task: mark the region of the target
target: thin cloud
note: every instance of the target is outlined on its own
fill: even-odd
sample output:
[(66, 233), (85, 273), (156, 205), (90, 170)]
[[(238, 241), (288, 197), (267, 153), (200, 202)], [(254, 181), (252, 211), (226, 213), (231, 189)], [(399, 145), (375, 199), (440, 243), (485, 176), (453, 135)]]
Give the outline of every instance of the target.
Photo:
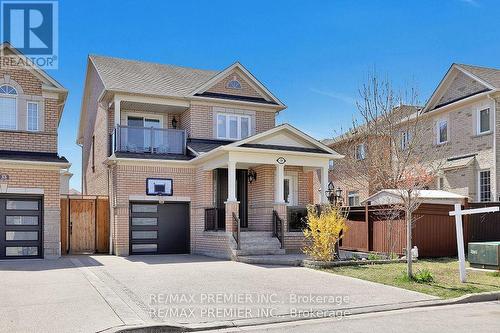
[(310, 88), (310, 92), (311, 91), (315, 93), (330, 97), (334, 99), (339, 100), (347, 104), (354, 105), (355, 107), (356, 103), (356, 100), (350, 96), (345, 94), (331, 91), (320, 90), (315, 88)]
[(461, 2), (472, 6), (479, 7), (480, 5), (478, 1), (474, 0), (460, 0)]

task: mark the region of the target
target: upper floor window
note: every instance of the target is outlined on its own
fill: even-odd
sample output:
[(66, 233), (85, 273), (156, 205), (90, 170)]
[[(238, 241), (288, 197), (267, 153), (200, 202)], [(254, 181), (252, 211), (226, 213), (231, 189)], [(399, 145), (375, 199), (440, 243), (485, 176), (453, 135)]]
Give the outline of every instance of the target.
[(486, 133), (490, 131), (490, 110), (491, 109), (487, 108), (485, 109), (479, 110), (477, 114), (477, 134), (481, 134)]
[(1, 86), (0, 87), (0, 94), (13, 95), (17, 95), (17, 93), (16, 89), (11, 86), (7, 85), (3, 85)]
[(444, 178), (443, 176), (439, 176), (438, 179), (438, 185), (437, 183), (438, 190), (444, 190), (445, 185), (444, 184)]
[(241, 84), (237, 79), (236, 77), (232, 77), (234, 78), (227, 83), (227, 88), (234, 89), (242, 89)]
[(39, 131), (39, 116), (38, 103), (34, 102), (28, 102), (27, 105), (27, 130), (30, 131)]
[(7, 85), (2, 85), (0, 88), (0, 129), (15, 130), (17, 129), (17, 93), (16, 89), (11, 86)]
[(250, 116), (243, 115), (223, 114), (217, 114), (217, 138), (222, 139), (232, 139), (237, 140), (245, 138), (250, 135)]
[(366, 157), (366, 153), (365, 144), (363, 143), (357, 145), (355, 151), (355, 156), (356, 160), (364, 160)]
[(405, 150), (409, 147), (410, 139), (410, 133), (407, 131), (403, 131), (401, 134), (401, 150)]
[(443, 120), (439, 120), (437, 124), (437, 143), (440, 144), (446, 143), (448, 140), (448, 121), (444, 119)]

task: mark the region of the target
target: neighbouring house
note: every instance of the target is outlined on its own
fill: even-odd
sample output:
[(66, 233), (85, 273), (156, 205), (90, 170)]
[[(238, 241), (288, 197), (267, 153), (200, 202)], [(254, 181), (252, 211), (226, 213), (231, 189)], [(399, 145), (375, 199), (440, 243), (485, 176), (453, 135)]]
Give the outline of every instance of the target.
[[(497, 167), (499, 156), (497, 145), (498, 140), (497, 111), (500, 100), (500, 70), (498, 69), (459, 64), (453, 64), (448, 71), (423, 108), (419, 109), (420, 124), (424, 131), (425, 141), (417, 148), (423, 156), (429, 156), (429, 162), (434, 162), (432, 158), (439, 158), (440, 171), (434, 182), (429, 188), (448, 191), (467, 197), (469, 202), (478, 202), (499, 201), (499, 171)], [(348, 175), (343, 175), (334, 170), (330, 177), (332, 181), (344, 184), (345, 202), (357, 204), (379, 190), (369, 184), (361, 185)], [(322, 141), (328, 146), (343, 154), (356, 154), (351, 141), (343, 138)], [(404, 145), (407, 133), (401, 132), (401, 145)], [(360, 143), (369, 155), (369, 143)]]
[(0, 259), (21, 258), (55, 258), (61, 255), (60, 225), (60, 193), (61, 171), (69, 167), (68, 160), (58, 155), (57, 130), (68, 92), (55, 80), (42, 70), (31, 65), (23, 55), (7, 43), (0, 44), (0, 255)]
[[(459, 204), (463, 205), (467, 203), (466, 197), (458, 194), (441, 190), (418, 190), (413, 196), (418, 198), (418, 201), (423, 204), (450, 205)], [(390, 205), (399, 204), (402, 202), (402, 198), (408, 198), (408, 196), (404, 190), (390, 189), (383, 189), (372, 195), (362, 202), (360, 204), (381, 205)]]
[(276, 126), (275, 117), (287, 107), (242, 65), (237, 62), (223, 70), (211, 71), (92, 55), (88, 60), (77, 143), (83, 148), (83, 195), (103, 195), (109, 197), (111, 217), (110, 228), (112, 253), (119, 255), (154, 253), (196, 253), (225, 258), (254, 254), (279, 254), (300, 250), (304, 241), (302, 232), (288, 216), (291, 209), (313, 203), (326, 202), (329, 160), (341, 158), (335, 151), (288, 124)]

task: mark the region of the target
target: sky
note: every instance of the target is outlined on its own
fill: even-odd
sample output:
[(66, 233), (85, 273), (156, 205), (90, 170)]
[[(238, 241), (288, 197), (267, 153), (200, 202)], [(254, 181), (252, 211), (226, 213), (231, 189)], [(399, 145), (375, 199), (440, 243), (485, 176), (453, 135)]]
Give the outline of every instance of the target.
[(358, 89), (366, 80), (369, 73), (374, 71), (390, 79), (396, 87), (417, 87), (422, 105), (427, 100), (453, 62), (500, 68), (500, 31), (498, 2), (482, 0), (412, 1), (270, 1), (256, 1), (189, 0), (177, 1), (143, 0), (139, 1), (117, 0), (59, 0), (59, 69), (46, 71), (70, 91), (59, 129), (59, 153), (72, 163), (71, 187), (79, 190), (81, 186), (81, 148), (75, 144), (88, 54), (95, 54), (206, 69), (221, 70), (238, 60), (289, 107), (277, 117), (277, 123), (289, 123), (318, 139), (330, 138), (349, 128), (353, 118), (357, 116), (356, 101), (359, 97)]

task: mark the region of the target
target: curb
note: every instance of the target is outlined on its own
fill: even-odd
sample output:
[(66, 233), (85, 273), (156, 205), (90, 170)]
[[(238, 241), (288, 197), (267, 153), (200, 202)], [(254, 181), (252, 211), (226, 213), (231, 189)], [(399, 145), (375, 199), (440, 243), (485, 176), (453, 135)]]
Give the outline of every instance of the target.
[[(366, 265), (379, 264), (402, 263), (407, 263), (406, 259), (388, 259), (366, 260), (359, 260), (333, 261), (327, 262), (317, 261), (308, 259), (304, 259), (302, 263), (303, 266), (307, 268), (318, 269), (346, 266), (355, 266)], [(417, 262), (417, 259), (413, 259), (412, 262)]]
[[(301, 316), (292, 316), (288, 314), (274, 317), (270, 317), (246, 319), (240, 319), (224, 321), (205, 323), (187, 324), (179, 326), (164, 324), (122, 326), (115, 327), (101, 331), (103, 333), (123, 333), (127, 332), (134, 333), (167, 333), (190, 332), (198, 332), (207, 330), (224, 329), (249, 326), (254, 326), (278, 323), (291, 322), (307, 320), (327, 318), (332, 316), (325, 315), (321, 316), (312, 312)], [(450, 305), (472, 303), (494, 301), (500, 301), (500, 292), (484, 292), (486, 293), (470, 294), (452, 299), (443, 299), (411, 302), (351, 308), (329, 309), (318, 309), (317, 311), (334, 313), (343, 312), (348, 316), (408, 309)]]

